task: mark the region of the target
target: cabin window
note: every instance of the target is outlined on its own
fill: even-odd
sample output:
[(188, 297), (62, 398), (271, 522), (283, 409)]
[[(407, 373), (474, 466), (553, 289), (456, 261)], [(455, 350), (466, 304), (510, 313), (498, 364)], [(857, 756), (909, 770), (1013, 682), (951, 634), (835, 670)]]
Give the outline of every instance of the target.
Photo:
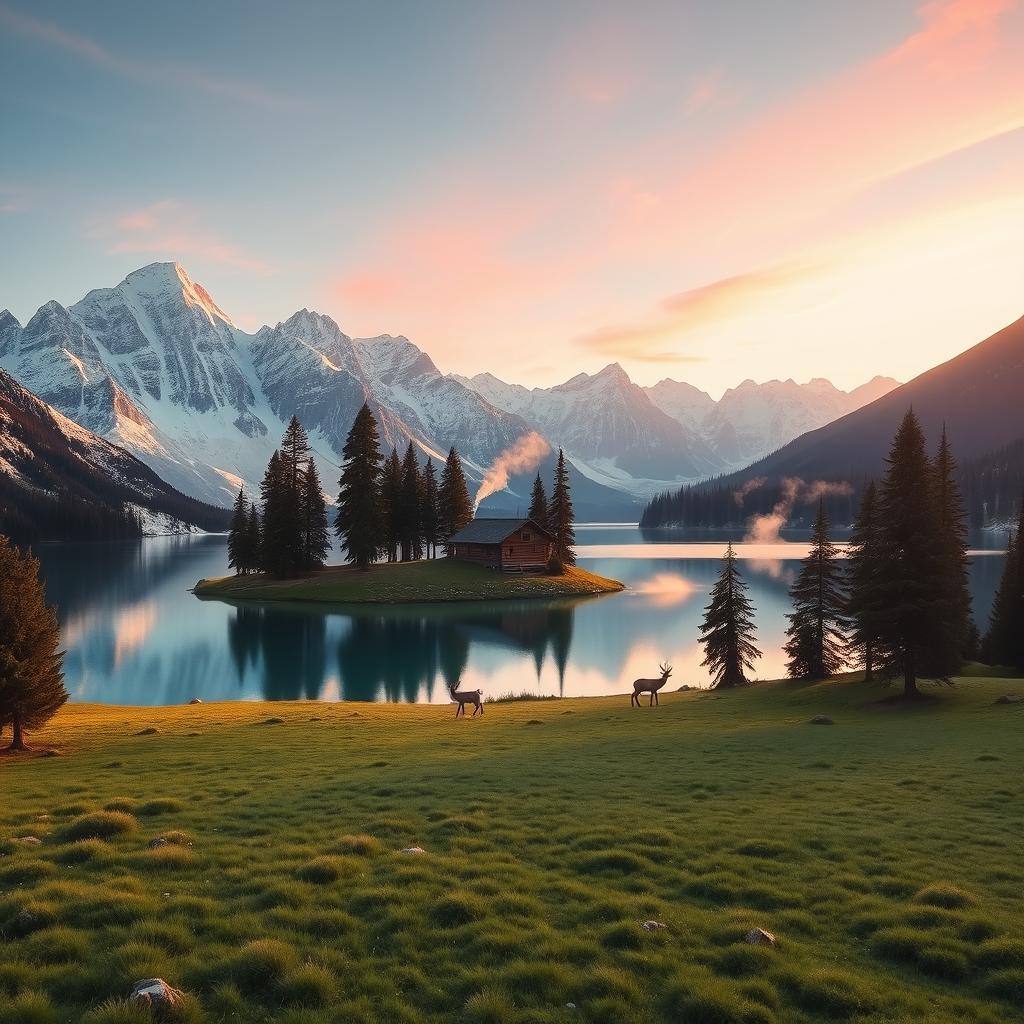
[(528, 541), (532, 538), (528, 531), (524, 530), (521, 535), (521, 539), (524, 541)]
[(509, 545), (508, 551), (508, 555), (511, 556), (513, 553), (513, 547)]

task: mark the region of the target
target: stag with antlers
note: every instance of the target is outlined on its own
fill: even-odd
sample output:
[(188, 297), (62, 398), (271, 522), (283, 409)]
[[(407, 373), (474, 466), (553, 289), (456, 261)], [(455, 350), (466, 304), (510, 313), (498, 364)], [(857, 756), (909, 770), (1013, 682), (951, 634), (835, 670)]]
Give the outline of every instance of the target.
[(465, 706), (468, 702), (474, 705), (474, 711), (471, 717), (475, 717), (478, 711), (483, 716), (482, 691), (481, 689), (467, 691), (462, 691), (455, 689), (456, 683), (451, 686), (449, 690), (452, 700), (458, 704), (455, 717), (459, 717), (460, 711), (465, 717)]
[(666, 683), (672, 672), (672, 664), (666, 663), (659, 665), (661, 676), (656, 679), (636, 679), (633, 684), (633, 693), (631, 699), (631, 706), (640, 706), (639, 699), (640, 694), (646, 692), (650, 694), (649, 706), (658, 705), (658, 692)]

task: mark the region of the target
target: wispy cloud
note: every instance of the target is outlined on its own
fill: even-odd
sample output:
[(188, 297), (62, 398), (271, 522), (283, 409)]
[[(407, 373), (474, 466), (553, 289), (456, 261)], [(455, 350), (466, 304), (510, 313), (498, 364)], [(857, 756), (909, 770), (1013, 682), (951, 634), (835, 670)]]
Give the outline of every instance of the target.
[(297, 110), (308, 105), (294, 98), (277, 95), (248, 82), (210, 76), (193, 67), (163, 61), (143, 62), (115, 53), (89, 37), (69, 31), (52, 21), (45, 21), (0, 4), (0, 24), (13, 32), (69, 54), (108, 72), (136, 82), (183, 89), (223, 98), (270, 111), (286, 112)]
[(170, 260), (184, 260), (199, 258), (257, 274), (264, 274), (270, 271), (269, 265), (238, 246), (222, 239), (205, 227), (198, 210), (171, 199), (162, 199), (149, 205), (117, 214), (108, 221), (94, 227), (93, 234), (105, 240), (111, 253), (135, 253), (157, 255)]
[(719, 321), (741, 316), (768, 296), (789, 289), (795, 282), (805, 279), (816, 270), (810, 266), (793, 264), (775, 266), (734, 275), (668, 296), (647, 316), (632, 324), (618, 324), (596, 329), (576, 338), (577, 344), (606, 356), (654, 362), (701, 362), (705, 357), (662, 346), (666, 340), (682, 341), (684, 337), (697, 329)]

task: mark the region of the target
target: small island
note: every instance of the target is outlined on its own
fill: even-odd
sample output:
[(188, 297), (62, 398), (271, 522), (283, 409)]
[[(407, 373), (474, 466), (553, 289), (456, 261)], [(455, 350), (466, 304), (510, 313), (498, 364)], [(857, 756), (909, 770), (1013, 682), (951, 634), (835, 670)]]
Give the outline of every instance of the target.
[(567, 566), (558, 574), (512, 574), (451, 558), (440, 558), (415, 561), (372, 564), (366, 571), (350, 566), (328, 566), (299, 577), (280, 579), (263, 574), (246, 574), (199, 580), (193, 591), (200, 598), (337, 603), (374, 603), (381, 604), (574, 597), (614, 593), (625, 589), (621, 582), (591, 573), (577, 566)]

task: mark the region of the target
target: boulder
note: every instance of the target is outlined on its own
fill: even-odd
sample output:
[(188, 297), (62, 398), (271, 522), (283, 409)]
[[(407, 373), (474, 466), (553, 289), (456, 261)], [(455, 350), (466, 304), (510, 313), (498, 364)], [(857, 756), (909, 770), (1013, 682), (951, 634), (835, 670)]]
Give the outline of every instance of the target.
[(16, 842), (26, 845), (40, 845), (41, 841), (38, 837), (30, 835), (26, 836), (14, 838)]
[(664, 929), (667, 927), (665, 924), (655, 920), (647, 920), (642, 923), (641, 927), (647, 931), (651, 931), (651, 932)]
[(1024, 695), (1015, 693), (1013, 694), (1005, 694), (1000, 696), (995, 703), (1002, 705), (1014, 704), (1024, 702)]
[(149, 849), (154, 849), (169, 845), (168, 841), (164, 836), (153, 838), (147, 845)]
[(426, 851), (422, 848), (418, 846), (413, 846), (402, 850), (402, 853), (407, 854), (415, 855), (424, 854)]
[(161, 978), (150, 978), (138, 981), (134, 984), (129, 998), (131, 1002), (141, 1003), (156, 1011), (163, 1011), (179, 1005), (182, 1001), (184, 993), (174, 988)]
[(201, 699), (197, 697), (193, 697), (189, 702), (190, 705), (198, 705), (204, 703)]
[(750, 930), (745, 937), (745, 941), (749, 944), (775, 947), (777, 944), (777, 940), (774, 934), (759, 927)]
[(810, 724), (825, 725), (833, 725), (834, 721), (830, 717), (823, 715), (816, 715), (810, 720)]

